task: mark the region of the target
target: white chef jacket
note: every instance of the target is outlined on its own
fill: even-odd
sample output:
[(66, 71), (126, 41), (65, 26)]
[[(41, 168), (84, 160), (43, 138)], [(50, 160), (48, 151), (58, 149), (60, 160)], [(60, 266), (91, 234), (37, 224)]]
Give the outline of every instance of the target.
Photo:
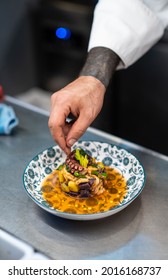
[(95, 8), (93, 22), (90, 37), (88, 49), (89, 50), (94, 47), (98, 47), (98, 46), (110, 48), (120, 57), (121, 61), (117, 69), (126, 68), (135, 62), (153, 46), (163, 35), (165, 29), (168, 24), (168, 0), (99, 0)]

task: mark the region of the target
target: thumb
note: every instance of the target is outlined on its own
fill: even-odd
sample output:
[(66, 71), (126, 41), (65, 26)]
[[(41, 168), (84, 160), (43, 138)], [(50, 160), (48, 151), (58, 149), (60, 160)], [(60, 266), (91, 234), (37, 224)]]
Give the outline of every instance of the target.
[(78, 118), (74, 123), (71, 128), (67, 136), (66, 141), (67, 146), (70, 147), (83, 135), (90, 124), (89, 120), (86, 118), (83, 119), (83, 117), (78, 117)]

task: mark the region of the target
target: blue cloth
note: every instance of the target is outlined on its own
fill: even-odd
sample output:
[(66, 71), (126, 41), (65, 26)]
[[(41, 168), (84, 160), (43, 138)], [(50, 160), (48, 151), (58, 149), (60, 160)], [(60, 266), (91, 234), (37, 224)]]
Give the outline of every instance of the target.
[(0, 132), (1, 136), (3, 134), (9, 135), (12, 132), (13, 128), (17, 126), (19, 122), (12, 107), (2, 103), (0, 105)]

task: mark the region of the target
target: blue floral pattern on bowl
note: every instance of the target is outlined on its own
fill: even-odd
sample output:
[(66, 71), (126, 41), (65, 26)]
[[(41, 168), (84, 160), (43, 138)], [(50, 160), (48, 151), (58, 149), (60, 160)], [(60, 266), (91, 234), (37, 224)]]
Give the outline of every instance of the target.
[(43, 198), (41, 190), (42, 181), (49, 174), (61, 164), (65, 162), (66, 156), (58, 146), (51, 147), (42, 152), (37, 155), (31, 160), (27, 166), (24, 171), (23, 178), (24, 187), (27, 193), (34, 202), (47, 211), (53, 214), (64, 218), (78, 220), (90, 220), (103, 218), (114, 214), (120, 211), (126, 207), (140, 194), (144, 187), (145, 183), (145, 174), (144, 169), (142, 165), (137, 158), (126, 150), (122, 148), (108, 143), (104, 143), (93, 141), (78, 141), (73, 147), (74, 149), (78, 147), (82, 148), (98, 161), (102, 161), (106, 165), (116, 168), (126, 179), (128, 192), (123, 201), (117, 206), (113, 208), (108, 211), (94, 214), (74, 214), (62, 212), (56, 210), (51, 207)]

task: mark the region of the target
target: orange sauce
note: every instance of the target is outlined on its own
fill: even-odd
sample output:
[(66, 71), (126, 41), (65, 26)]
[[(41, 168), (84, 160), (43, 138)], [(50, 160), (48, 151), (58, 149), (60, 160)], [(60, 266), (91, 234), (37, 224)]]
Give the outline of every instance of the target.
[(90, 214), (102, 212), (107, 211), (112, 208), (120, 204), (124, 198), (127, 192), (126, 181), (124, 177), (115, 169), (107, 167), (106, 169), (107, 175), (106, 181), (104, 186), (105, 190), (102, 194), (87, 198), (79, 198), (73, 197), (67, 194), (61, 190), (60, 184), (58, 178), (58, 170), (53, 171), (51, 174), (47, 175), (42, 184), (42, 194), (45, 201), (52, 207), (57, 210), (62, 212), (66, 212), (76, 214)]

